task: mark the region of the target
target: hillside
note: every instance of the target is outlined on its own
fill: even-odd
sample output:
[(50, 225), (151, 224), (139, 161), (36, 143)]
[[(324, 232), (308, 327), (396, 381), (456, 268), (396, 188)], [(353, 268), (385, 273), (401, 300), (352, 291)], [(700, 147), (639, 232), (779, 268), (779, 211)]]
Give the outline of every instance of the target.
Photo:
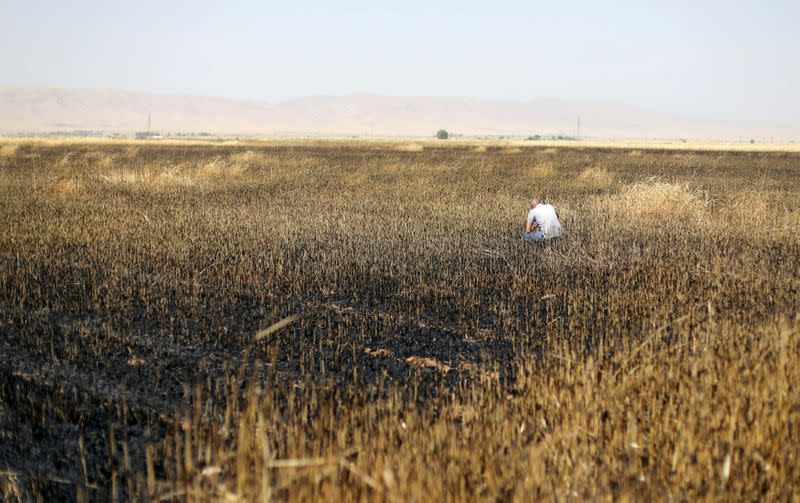
[(486, 135), (575, 134), (577, 115), (582, 117), (581, 135), (586, 137), (735, 139), (756, 137), (761, 139), (790, 140), (800, 137), (800, 129), (797, 125), (761, 122), (730, 122), (689, 119), (644, 110), (617, 103), (544, 100), (521, 102), (442, 97), (398, 97), (367, 94), (309, 97), (274, 103), (207, 97), (163, 95), (108, 89), (0, 88), (0, 134), (86, 130), (97, 130), (126, 134), (147, 129), (148, 112), (152, 119), (152, 130), (170, 132), (257, 135), (389, 135), (428, 136), (441, 127), (466, 135)]

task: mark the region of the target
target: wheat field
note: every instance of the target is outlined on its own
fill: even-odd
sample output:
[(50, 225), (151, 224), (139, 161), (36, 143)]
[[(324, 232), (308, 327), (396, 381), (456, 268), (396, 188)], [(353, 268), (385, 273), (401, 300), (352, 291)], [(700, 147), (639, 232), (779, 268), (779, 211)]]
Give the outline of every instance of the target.
[[(676, 146), (398, 141), (299, 140), (194, 142), (0, 140), (0, 492), (4, 500), (369, 501), (429, 501), (796, 500), (800, 494), (800, 153), (789, 149), (730, 149)], [(525, 245), (519, 236), (531, 196), (557, 206), (566, 236), (544, 246)]]

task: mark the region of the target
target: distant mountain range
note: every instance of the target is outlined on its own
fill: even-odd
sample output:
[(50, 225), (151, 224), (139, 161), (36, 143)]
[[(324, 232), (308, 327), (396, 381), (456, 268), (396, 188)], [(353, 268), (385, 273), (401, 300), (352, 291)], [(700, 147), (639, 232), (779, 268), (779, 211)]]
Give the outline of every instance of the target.
[(522, 102), (444, 97), (401, 97), (366, 94), (309, 97), (274, 103), (206, 97), (162, 95), (111, 89), (75, 89), (28, 87), (0, 87), (0, 134), (60, 132), (87, 130), (129, 134), (147, 129), (149, 113), (151, 120), (151, 129), (166, 134), (206, 132), (227, 135), (432, 136), (439, 127), (468, 136), (531, 135), (576, 135), (577, 117), (581, 118), (581, 136), (600, 138), (675, 138), (732, 140), (756, 138), (783, 141), (800, 140), (800, 124), (759, 121), (715, 121), (673, 116), (611, 102), (542, 100)]

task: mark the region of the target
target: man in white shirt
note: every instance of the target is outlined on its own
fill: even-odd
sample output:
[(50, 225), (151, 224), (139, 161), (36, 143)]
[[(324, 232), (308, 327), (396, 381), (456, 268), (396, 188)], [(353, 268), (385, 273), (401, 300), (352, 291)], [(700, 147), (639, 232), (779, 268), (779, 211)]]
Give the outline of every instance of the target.
[(562, 235), (562, 230), (557, 211), (551, 204), (541, 204), (535, 199), (531, 199), (531, 208), (528, 214), (525, 228), (522, 237), (525, 242), (540, 242), (558, 237)]

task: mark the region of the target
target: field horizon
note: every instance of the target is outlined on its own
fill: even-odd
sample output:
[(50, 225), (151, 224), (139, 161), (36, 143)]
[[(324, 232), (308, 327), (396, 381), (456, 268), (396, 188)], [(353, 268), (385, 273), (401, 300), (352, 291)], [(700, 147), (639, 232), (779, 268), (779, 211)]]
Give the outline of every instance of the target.
[(772, 142), (724, 141), (664, 139), (607, 139), (555, 140), (549, 139), (529, 140), (525, 138), (484, 139), (478, 138), (449, 138), (441, 141), (433, 136), (375, 136), (355, 137), (346, 135), (321, 137), (304, 135), (239, 136), (233, 135), (148, 138), (122, 137), (78, 137), (71, 135), (0, 135), (0, 141), (7, 145), (74, 146), (84, 145), (111, 146), (115, 145), (214, 146), (239, 147), (300, 146), (328, 146), (345, 145), (386, 146), (412, 152), (426, 149), (459, 148), (463, 147), (472, 148), (501, 149), (505, 147), (517, 147), (529, 151), (546, 148), (556, 148), (568, 150), (597, 149), (641, 150), (689, 152), (695, 151), (742, 152), (778, 152), (791, 153), (800, 152), (800, 142)]

